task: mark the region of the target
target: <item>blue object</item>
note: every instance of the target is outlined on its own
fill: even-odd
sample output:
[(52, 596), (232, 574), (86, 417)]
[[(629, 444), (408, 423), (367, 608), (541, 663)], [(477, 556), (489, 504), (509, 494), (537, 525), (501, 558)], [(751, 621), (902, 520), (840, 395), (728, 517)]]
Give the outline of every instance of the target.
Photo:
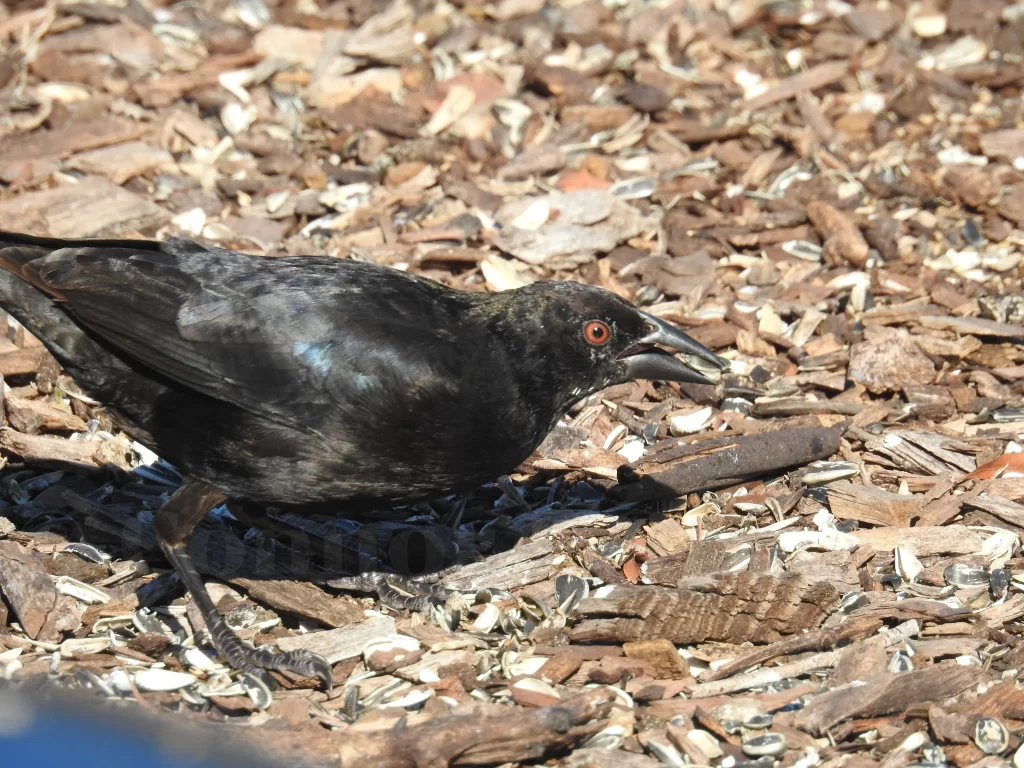
[(61, 691), (47, 692), (46, 697), (27, 695), (18, 691), (0, 688), (0, 766), (32, 766), (36, 768), (244, 768), (281, 768), (236, 742), (234, 734), (224, 735), (224, 728), (191, 722), (184, 717), (167, 714), (150, 716), (136, 709), (137, 705), (115, 706), (102, 701)]

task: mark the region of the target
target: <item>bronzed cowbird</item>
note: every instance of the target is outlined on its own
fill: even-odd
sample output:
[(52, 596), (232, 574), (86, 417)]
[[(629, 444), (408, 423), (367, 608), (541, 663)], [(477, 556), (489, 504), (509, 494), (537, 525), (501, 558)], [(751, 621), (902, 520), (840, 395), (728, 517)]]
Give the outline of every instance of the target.
[[(182, 240), (63, 240), (0, 232), (0, 305), (38, 338), (84, 391), (107, 407), (114, 423), (180, 469), (186, 481), (158, 511), (153, 522), (162, 549), (202, 611), (218, 650), (239, 670), (286, 669), (331, 680), (325, 659), (309, 652), (284, 653), (243, 643), (228, 627), (213, 604), (185, 547), (192, 530), (208, 510), (225, 500), (283, 505), (411, 502), (473, 488), (514, 469), (529, 456), (572, 404), (606, 387), (635, 378), (711, 383), (703, 373), (725, 369), (728, 363), (679, 330), (606, 290), (573, 282), (544, 282), (496, 293), (462, 292), (390, 267), (345, 258), (252, 256)], [(656, 345), (684, 352), (685, 362)]]

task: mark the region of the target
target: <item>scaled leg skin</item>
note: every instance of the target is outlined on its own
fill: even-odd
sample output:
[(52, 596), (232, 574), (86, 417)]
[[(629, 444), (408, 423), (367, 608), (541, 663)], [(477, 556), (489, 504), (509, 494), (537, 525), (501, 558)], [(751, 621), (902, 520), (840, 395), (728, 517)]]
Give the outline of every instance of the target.
[(224, 493), (203, 482), (187, 479), (182, 485), (158, 510), (154, 519), (154, 526), (162, 550), (198, 606), (209, 630), (216, 648), (233, 668), (252, 673), (266, 680), (264, 669), (286, 670), (309, 677), (319, 677), (330, 691), (332, 684), (332, 669), (326, 659), (319, 654), (302, 650), (287, 652), (273, 651), (266, 647), (256, 648), (240, 639), (231, 629), (215, 606), (187, 549), (188, 540), (195, 527), (208, 511), (225, 500)]

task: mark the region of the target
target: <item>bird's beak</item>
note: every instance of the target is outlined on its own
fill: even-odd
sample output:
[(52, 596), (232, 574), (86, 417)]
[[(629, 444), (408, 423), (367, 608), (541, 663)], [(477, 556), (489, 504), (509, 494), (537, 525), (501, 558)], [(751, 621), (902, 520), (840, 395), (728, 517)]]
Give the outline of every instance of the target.
[[(663, 320), (647, 313), (639, 312), (650, 326), (650, 333), (639, 341), (642, 346), (632, 348), (622, 358), (630, 378), (706, 384), (713, 384), (716, 382), (701, 371), (718, 372), (728, 369), (731, 365), (729, 361), (715, 354), (691, 337)], [(681, 353), (686, 357), (685, 362), (674, 355), (657, 348), (649, 348), (645, 345), (660, 345)]]

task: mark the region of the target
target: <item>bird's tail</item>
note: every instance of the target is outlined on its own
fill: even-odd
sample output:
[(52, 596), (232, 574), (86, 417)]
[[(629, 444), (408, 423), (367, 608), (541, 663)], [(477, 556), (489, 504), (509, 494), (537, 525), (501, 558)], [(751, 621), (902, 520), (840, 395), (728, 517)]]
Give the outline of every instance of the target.
[(0, 231), (0, 266), (9, 273), (24, 281), (32, 282), (30, 272), (25, 266), (62, 246), (38, 242), (34, 242), (35, 238)]
[(91, 370), (98, 368), (120, 371), (128, 370), (125, 364), (82, 328), (66, 310), (60, 299), (50, 294), (40, 274), (46, 256), (65, 249), (94, 248), (124, 249), (130, 244), (131, 251), (160, 251), (161, 243), (157, 240), (101, 238), (65, 239), (30, 235), (0, 230), (0, 307), (40, 341), (65, 369), (88, 384)]
[(129, 243), (134, 250), (148, 249), (159, 249), (160, 245), (158, 241), (139, 239), (88, 238), (74, 239), (65, 239), (32, 235), (0, 230), (0, 267), (43, 290), (46, 290), (37, 273), (38, 263), (33, 268), (33, 263), (50, 253), (67, 248), (123, 248)]
[(30, 265), (51, 252), (66, 247), (89, 243), (24, 235), (0, 230), (0, 307), (21, 324), (27, 331), (40, 340), (55, 357), (66, 367), (73, 361), (73, 350), (93, 346), (92, 342), (39, 284), (37, 271)]

